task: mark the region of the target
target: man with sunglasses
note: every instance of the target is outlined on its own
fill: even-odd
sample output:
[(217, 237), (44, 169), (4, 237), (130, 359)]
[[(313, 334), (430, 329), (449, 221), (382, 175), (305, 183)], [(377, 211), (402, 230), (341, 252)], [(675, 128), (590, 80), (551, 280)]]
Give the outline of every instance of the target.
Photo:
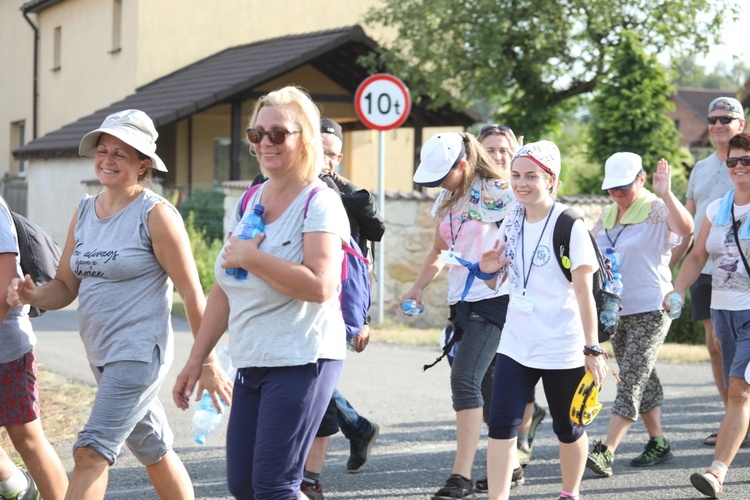
[[(710, 156), (696, 163), (689, 177), (685, 206), (694, 218), (694, 235), (698, 234), (709, 203), (724, 196), (733, 186), (730, 179), (726, 162), (729, 142), (731, 138), (745, 129), (746, 123), (743, 107), (738, 100), (730, 97), (718, 97), (711, 102), (708, 109), (708, 130), (716, 149)], [(709, 352), (715, 383), (725, 406), (727, 402), (727, 390), (724, 385), (720, 345), (716, 337), (710, 315), (711, 283), (711, 263), (709, 259), (696, 282), (690, 287), (691, 295), (691, 320), (703, 322), (707, 348)], [(671, 265), (676, 263), (689, 247), (690, 238), (685, 238), (684, 244), (674, 249)], [(704, 445), (715, 446), (717, 434), (713, 433), (704, 440)]]

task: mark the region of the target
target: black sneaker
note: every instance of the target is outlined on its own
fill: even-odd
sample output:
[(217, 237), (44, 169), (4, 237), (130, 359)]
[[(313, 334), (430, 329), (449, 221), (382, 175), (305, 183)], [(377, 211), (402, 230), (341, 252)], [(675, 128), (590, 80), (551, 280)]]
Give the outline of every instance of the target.
[(347, 472), (352, 474), (360, 472), (367, 463), (368, 462), (371, 449), (376, 440), (379, 433), (379, 425), (375, 423), (372, 423), (372, 429), (370, 434), (361, 440), (350, 440), (350, 455), (347, 464)]
[(443, 487), (434, 494), (431, 498), (431, 500), (449, 500), (466, 498), (475, 499), (476, 497), (474, 493), (474, 485), (471, 479), (468, 479), (458, 474), (451, 474)]
[(538, 427), (545, 417), (547, 413), (541, 406), (534, 402), (534, 411), (532, 417), (531, 424), (528, 433), (528, 443), (530, 448), (532, 447), (535, 436), (536, 431)]
[(671, 460), (673, 457), (669, 441), (664, 437), (665, 447), (660, 446), (655, 438), (650, 438), (649, 442), (647, 443), (643, 452), (629, 463), (634, 467), (646, 467), (651, 466)]
[[(510, 489), (514, 489), (524, 484), (524, 472), (523, 467), (519, 467), (513, 470), (513, 472), (510, 487)], [(485, 478), (476, 481), (475, 486), (475, 492), (480, 493), (484, 493), (488, 492), (488, 480)]]
[(23, 469), (20, 469), (23, 474), (26, 478), (28, 482), (26, 489), (10, 493), (0, 493), (0, 497), (4, 500), (41, 500), (41, 496), (34, 481), (27, 470)]
[(301, 484), (301, 492), (307, 499), (312, 500), (324, 500), (324, 496), (322, 492), (322, 486), (319, 482), (313, 483), (303, 480)]

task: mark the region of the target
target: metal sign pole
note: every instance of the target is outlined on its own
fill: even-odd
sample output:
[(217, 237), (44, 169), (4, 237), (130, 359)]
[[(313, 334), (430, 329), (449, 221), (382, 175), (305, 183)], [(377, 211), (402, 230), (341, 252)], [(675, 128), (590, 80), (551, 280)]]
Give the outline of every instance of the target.
[[(385, 235), (378, 246), (377, 283), (377, 294), (378, 298), (377, 309), (377, 326), (382, 327), (384, 319), (384, 283), (385, 279), (384, 272), (384, 249)], [(378, 168), (378, 204), (381, 214), (385, 221), (385, 168), (384, 164), (385, 158), (385, 144), (384, 131), (380, 130), (378, 134), (378, 147), (379, 151)]]

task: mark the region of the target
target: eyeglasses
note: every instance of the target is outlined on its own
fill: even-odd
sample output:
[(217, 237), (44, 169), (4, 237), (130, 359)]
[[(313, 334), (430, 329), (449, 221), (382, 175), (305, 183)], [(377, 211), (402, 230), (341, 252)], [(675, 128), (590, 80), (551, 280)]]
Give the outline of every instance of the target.
[(738, 158), (726, 158), (726, 164), (728, 168), (734, 168), (740, 163), (746, 167), (750, 166), (750, 155), (745, 156)]
[(717, 121), (717, 119), (720, 123), (725, 125), (730, 123), (734, 120), (739, 120), (739, 118), (731, 116), (710, 116), (708, 117), (707, 118), (708, 124), (714, 125)]
[(290, 135), (302, 132), (300, 131), (292, 131), (280, 129), (274, 129), (266, 131), (262, 129), (254, 128), (249, 128), (246, 130), (249, 143), (258, 144), (262, 141), (264, 135), (268, 137), (272, 144), (279, 145), (284, 143), (287, 135)]
[(502, 133), (511, 131), (510, 130), (510, 128), (506, 126), (498, 125), (487, 125), (483, 127), (481, 127), (479, 135), (481, 136), (492, 132), (496, 130), (497, 130)]

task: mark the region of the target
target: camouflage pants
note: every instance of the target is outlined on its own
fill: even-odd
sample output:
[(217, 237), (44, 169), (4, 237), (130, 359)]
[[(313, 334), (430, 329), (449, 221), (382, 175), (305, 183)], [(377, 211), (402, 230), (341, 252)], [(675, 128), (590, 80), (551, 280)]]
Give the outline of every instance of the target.
[(615, 414), (633, 421), (637, 420), (639, 414), (646, 413), (663, 404), (663, 390), (655, 369), (658, 353), (667, 335), (672, 320), (662, 310), (621, 316), (616, 334), (612, 336), (611, 341), (619, 369), (620, 381), (617, 385), (617, 392), (612, 411)]

